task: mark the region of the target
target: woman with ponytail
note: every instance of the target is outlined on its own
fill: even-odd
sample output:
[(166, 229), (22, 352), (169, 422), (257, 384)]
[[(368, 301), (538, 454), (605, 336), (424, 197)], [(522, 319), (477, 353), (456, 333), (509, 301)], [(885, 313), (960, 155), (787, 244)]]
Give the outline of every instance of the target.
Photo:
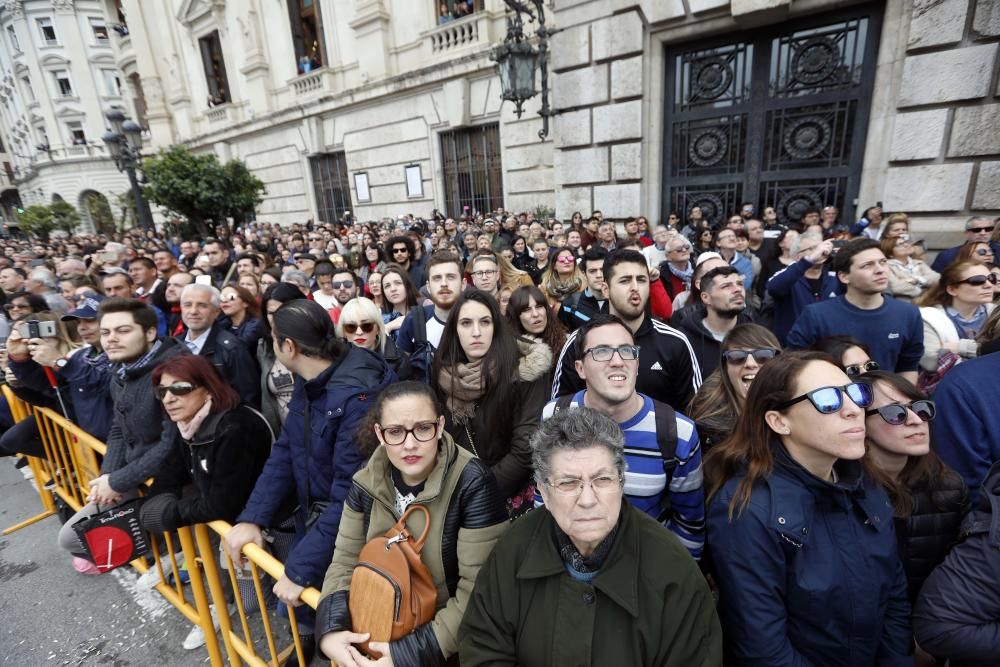
[[(273, 344), (276, 359), (295, 375), (295, 386), (281, 433), (237, 523), (225, 538), (225, 548), (235, 562), (243, 562), (241, 547), (250, 542), (263, 546), (262, 529), (274, 525), (284, 500), (293, 493), (297, 500), (296, 525), (297, 540), (286, 557), (284, 573), (272, 590), (281, 601), (292, 606), (302, 605), (299, 596), (304, 588), (320, 586), (332, 556), (344, 503), (354, 475), (366, 462), (357, 445), (357, 430), (377, 394), (397, 378), (382, 358), (367, 349), (350, 345), (338, 338), (327, 311), (313, 301), (298, 299), (283, 304), (272, 314)], [(314, 650), (313, 614), (300, 614), (299, 633), (308, 636), (305, 647)]]

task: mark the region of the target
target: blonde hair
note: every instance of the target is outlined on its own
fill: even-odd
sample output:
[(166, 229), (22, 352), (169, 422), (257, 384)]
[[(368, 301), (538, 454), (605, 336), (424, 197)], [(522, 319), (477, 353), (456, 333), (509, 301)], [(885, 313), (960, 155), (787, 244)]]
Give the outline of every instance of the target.
[(376, 346), (379, 353), (384, 353), (387, 334), (380, 309), (373, 301), (365, 297), (356, 297), (347, 302), (342, 308), (336, 328), (337, 337), (346, 338), (343, 329), (344, 322), (359, 323), (364, 320), (369, 320), (376, 324), (377, 331)]

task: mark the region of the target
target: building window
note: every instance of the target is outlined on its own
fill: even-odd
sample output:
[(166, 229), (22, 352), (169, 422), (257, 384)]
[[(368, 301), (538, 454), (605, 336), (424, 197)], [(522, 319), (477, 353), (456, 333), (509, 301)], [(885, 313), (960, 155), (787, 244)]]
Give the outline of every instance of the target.
[(147, 128), (146, 109), (146, 104), (144, 95), (144, 91), (140, 75), (134, 72), (128, 76), (135, 113), (135, 120), (143, 129)]
[(322, 18), (317, 0), (286, 0), (288, 6), (292, 37), (295, 52), (298, 74), (307, 73), (326, 64), (324, 44)]
[(218, 31), (214, 31), (198, 40), (209, 91), (208, 103), (210, 107), (230, 102), (231, 100), (224, 60)]
[(442, 160), (444, 172), (446, 214), (456, 217), (465, 214), (487, 213), (503, 207), (503, 189), (499, 129), (498, 122), (473, 128), (461, 129), (441, 134)]
[(107, 26), (103, 19), (90, 18), (89, 21), (95, 40), (97, 44), (107, 44), (109, 41), (109, 35)]
[(63, 97), (71, 97), (74, 95), (72, 85), (67, 71), (61, 70), (52, 72), (55, 80), (59, 95)]
[(51, 19), (47, 18), (38, 18), (36, 21), (40, 31), (43, 42), (46, 46), (58, 45), (58, 42), (55, 30)]
[(70, 143), (73, 145), (86, 145), (87, 141), (82, 125), (82, 122), (77, 121), (67, 123), (67, 128), (69, 133)]
[(8, 25), (6, 29), (14, 52), (19, 53), (21, 52), (21, 48), (13, 25)]
[(36, 98), (29, 76), (22, 76), (21, 80), (24, 86), (29, 102), (35, 102)]
[(318, 223), (333, 223), (340, 219), (346, 212), (353, 210), (345, 152), (318, 155), (310, 158), (310, 162), (317, 205)]
[(483, 0), (433, 0), (438, 17), (437, 21), (439, 25), (444, 24), (450, 21), (463, 18), (483, 9)]
[(104, 82), (105, 89), (108, 96), (122, 96), (121, 81), (117, 75), (117, 71), (112, 69), (102, 69), (101, 71)]

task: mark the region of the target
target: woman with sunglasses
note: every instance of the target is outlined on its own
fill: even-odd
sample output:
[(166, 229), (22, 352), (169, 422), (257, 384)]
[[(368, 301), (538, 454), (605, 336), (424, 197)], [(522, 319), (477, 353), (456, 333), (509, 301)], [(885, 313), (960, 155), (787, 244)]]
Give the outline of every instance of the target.
[(812, 350), (827, 353), (848, 375), (853, 380), (857, 380), (859, 376), (871, 371), (879, 370), (879, 365), (871, 357), (870, 349), (867, 344), (847, 335), (839, 335), (821, 338), (812, 346)]
[(709, 452), (705, 465), (708, 490), (707, 541), (720, 596), (719, 613), (725, 633), (726, 664), (879, 666), (913, 664), (909, 655), (912, 641), (905, 576), (898, 560), (891, 505), (885, 491), (864, 471), (865, 411), (873, 401), (871, 386), (854, 382), (827, 355), (818, 352), (783, 353), (780, 363), (767, 363), (752, 383), (732, 436)]
[(960, 250), (953, 263), (964, 262), (970, 262), (991, 265), (995, 263), (995, 255), (992, 247), (989, 242), (981, 241), (973, 241), (965, 244)]
[(381, 312), (371, 300), (364, 297), (357, 297), (349, 301), (343, 306), (336, 328), (338, 336), (353, 345), (367, 349), (383, 357), (401, 380), (409, 379), (412, 374), (407, 358), (401, 354), (392, 338), (387, 335)]
[(220, 308), (223, 314), (229, 319), (231, 332), (246, 344), (251, 354), (255, 354), (261, 336), (260, 325), (260, 308), (254, 295), (244, 288), (236, 284), (230, 283), (221, 289), (220, 302)]
[(895, 511), (895, 527), (900, 559), (906, 572), (910, 603), (914, 602), (925, 580), (958, 540), (961, 522), (968, 508), (968, 493), (964, 481), (942, 461), (930, 448), (930, 424), (936, 413), (935, 404), (920, 390), (901, 376), (885, 371), (872, 371), (864, 377), (873, 389), (873, 403), (866, 411), (866, 434), (867, 456), (878, 472), (876, 476), (887, 490)]
[(540, 419), (542, 410), (548, 398), (554, 356), (548, 346), (532, 339), (515, 337), (501, 314), (496, 300), (481, 290), (472, 289), (463, 292), (451, 309), (432, 363), (431, 383), (445, 407), (445, 427), (460, 446), (478, 456), (491, 468), (502, 498), (507, 500), (508, 511), (512, 518), (531, 509), (534, 490), (530, 483), (531, 455), (529, 440)]
[(577, 263), (574, 251), (567, 247), (562, 247), (555, 252), (545, 271), (541, 275), (539, 286), (553, 312), (558, 312), (562, 302), (577, 292), (581, 292), (588, 286), (585, 278)]
[(956, 261), (943, 271), (939, 283), (926, 294), (919, 302), (924, 332), (924, 354), (920, 361), (922, 385), (931, 389), (951, 367), (965, 359), (977, 357), (979, 346), (976, 337), (994, 308), (993, 294), (997, 279), (985, 265), (969, 262)]
[(708, 376), (693, 399), (686, 414), (695, 422), (703, 450), (707, 452), (712, 447), (723, 441), (732, 431), (737, 418), (742, 411), (748, 390), (762, 367), (781, 353), (781, 346), (774, 334), (764, 327), (754, 324), (739, 324), (726, 335), (721, 347), (721, 362), (718, 368)]
[(12, 322), (25, 315), (49, 310), (47, 303), (44, 298), (38, 295), (24, 291), (19, 291), (10, 296), (4, 306), (4, 311), (9, 322)]
[(914, 248), (913, 242), (908, 234), (892, 236), (883, 236), (880, 243), (881, 249), (888, 259), (889, 275), (889, 292), (898, 299), (908, 301), (916, 299), (925, 293), (927, 289), (937, 284), (940, 278), (939, 274), (931, 269), (924, 261), (913, 258)]
[[(372, 649), (391, 656), (394, 665), (445, 665), (457, 652), (458, 631), (477, 573), (508, 523), (490, 469), (479, 459), (458, 445), (445, 429), (443, 413), (432, 388), (420, 382), (396, 383), (380, 394), (359, 433), (363, 453), (372, 455), (365, 467), (354, 476), (352, 490), (346, 502), (332, 561), (326, 573), (318, 609), (320, 649), (340, 667), (354, 667), (370, 664), (353, 645), (369, 637), (353, 632), (349, 613), (350, 583), (361, 550), (370, 539), (388, 532), (413, 502), (426, 507), (437, 530), (432, 529), (422, 549), (423, 562), (427, 564), (438, 591), (434, 619), (400, 639), (386, 644), (372, 643)], [(415, 516), (407, 522), (415, 537), (421, 532), (420, 517)]]

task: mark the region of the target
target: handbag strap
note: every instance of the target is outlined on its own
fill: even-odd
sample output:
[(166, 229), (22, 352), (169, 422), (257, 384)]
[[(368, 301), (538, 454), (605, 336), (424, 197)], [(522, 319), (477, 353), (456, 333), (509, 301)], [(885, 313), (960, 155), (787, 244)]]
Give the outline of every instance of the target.
[(420, 511), (424, 513), (425, 521), (425, 526), (419, 538), (414, 542), (413, 547), (417, 553), (420, 553), (428, 535), (430, 526), (430, 514), (428, 510), (425, 506), (418, 504), (410, 504), (390, 532), (397, 533), (407, 540), (413, 537), (406, 527), (406, 522), (411, 513), (415, 511)]

